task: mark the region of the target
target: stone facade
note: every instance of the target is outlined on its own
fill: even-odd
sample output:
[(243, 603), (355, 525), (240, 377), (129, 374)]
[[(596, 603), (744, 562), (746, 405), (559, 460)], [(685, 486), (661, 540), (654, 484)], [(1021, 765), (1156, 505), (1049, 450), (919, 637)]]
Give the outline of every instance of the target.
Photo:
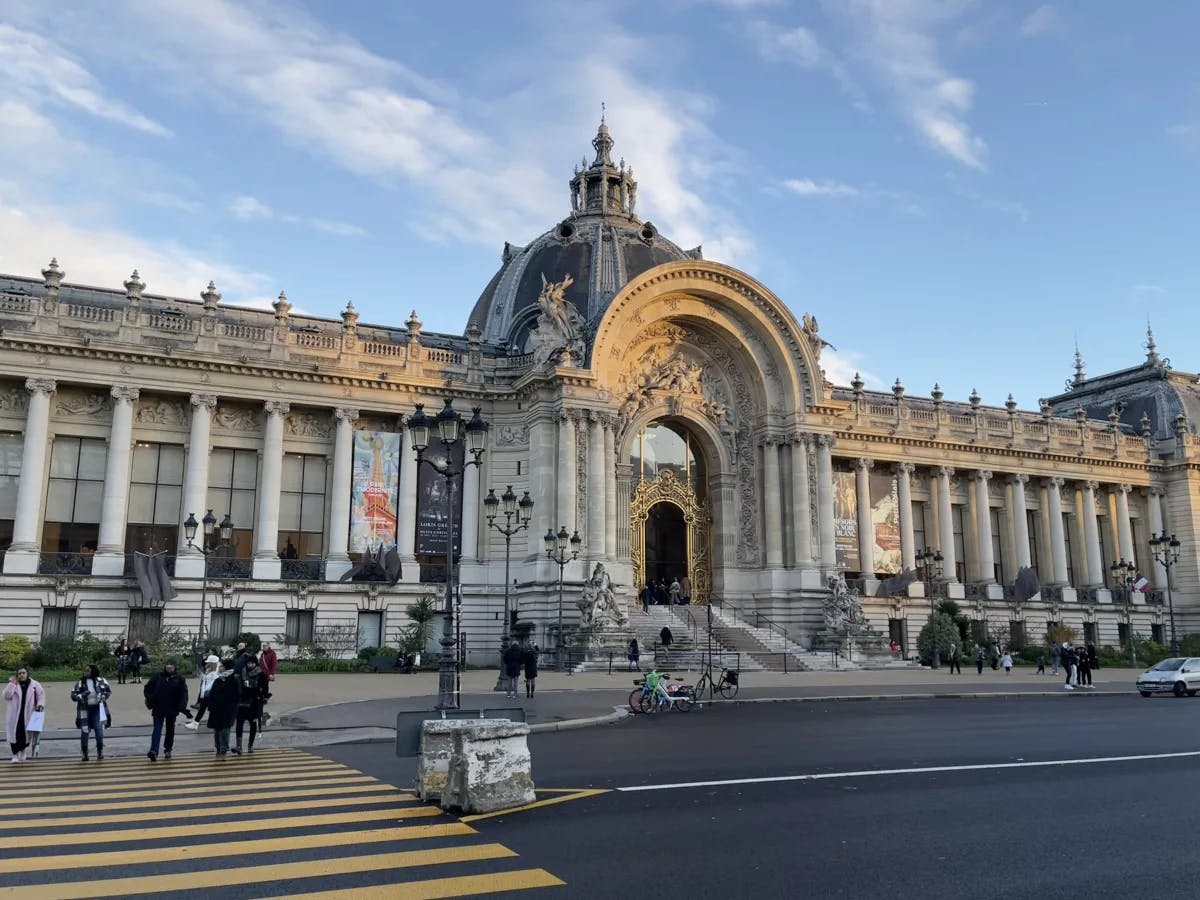
[[(290, 613), (310, 613), (307, 627), (377, 627), (385, 644), (397, 641), (408, 603), (438, 590), (435, 561), (415, 557), (417, 462), (406, 444), (399, 460), (399, 583), (338, 581), (354, 562), (347, 545), (352, 440), (356, 428), (402, 432), (417, 402), (435, 411), (448, 396), (463, 410), (478, 406), (492, 427), (482, 468), (464, 477), (461, 620), (470, 654), (492, 655), (501, 631), (505, 543), (479, 513), (486, 489), (528, 491), (535, 504), (528, 534), (514, 539), (511, 562), (517, 608), (545, 647), (558, 612), (558, 570), (541, 549), (547, 530), (580, 531), (583, 552), (564, 572), (572, 598), (597, 563), (603, 563), (626, 601), (638, 576), (630, 504), (643, 473), (633, 459), (637, 437), (658, 422), (687, 434), (703, 465), (692, 516), (703, 599), (761, 611), (803, 635), (819, 630), (827, 582), (846, 554), (845, 526), (858, 535), (858, 559), (875, 559), (872, 485), (894, 476), (899, 557), (883, 572), (852, 568), (874, 628), (912, 642), (929, 606), (927, 587), (964, 603), (972, 619), (1038, 639), (1049, 621), (1070, 624), (1102, 644), (1117, 644), (1123, 626), (1148, 634), (1167, 626), (1168, 572), (1151, 559), (1150, 535), (1174, 532), (1183, 546), (1169, 581), (1179, 634), (1198, 626), (1200, 447), (1190, 410), (1200, 410), (1195, 376), (1175, 371), (1150, 347), (1145, 364), (1090, 380), (1080, 364), (1067, 390), (1034, 410), (947, 401), (936, 387), (928, 398), (829, 383), (820, 364), (824, 341), (811, 314), (798, 320), (778, 296), (746, 274), (674, 247), (635, 215), (636, 184), (630, 169), (612, 164), (607, 130), (596, 137), (597, 161), (575, 171), (569, 217), (526, 248), (505, 246), (504, 261), (461, 336), (426, 333), (415, 311), (402, 327), (366, 325), (349, 304), (337, 321), (295, 314), (283, 293), (271, 312), (229, 307), (211, 282), (194, 301), (151, 294), (135, 271), (121, 292), (72, 284), (54, 260), (39, 278), (0, 275), (0, 439), (6, 447), (0, 510), (0, 633), (45, 634), (50, 621), (115, 637), (144, 603), (129, 570), (134, 523), (152, 549), (169, 551), (177, 596), (160, 606), (160, 623), (195, 633), (203, 611), (267, 637), (286, 633)], [(216, 571), (184, 540), (180, 521), (211, 509), (220, 518), (240, 502), (237, 564)], [(320, 505), (304, 532), (312, 548), (300, 566), (283, 545), (283, 521), (301, 501)], [(896, 568), (912, 570), (930, 548), (944, 556), (941, 575), (879, 596), (880, 580)], [(1115, 558), (1133, 561), (1153, 586), (1148, 592), (1113, 591), (1108, 569)], [(153, 519), (133, 521), (145, 493), (148, 447), (159, 456)], [(852, 480), (857, 504), (841, 526), (835, 523), (836, 487)], [(1012, 586), (1022, 567), (1037, 571), (1041, 593), (1019, 602)], [(313, 473), (302, 493), (287, 486), (298, 457)], [(163, 460), (181, 450), (179, 475), (162, 475)], [(535, 275), (543, 275), (541, 293), (521, 293)]]

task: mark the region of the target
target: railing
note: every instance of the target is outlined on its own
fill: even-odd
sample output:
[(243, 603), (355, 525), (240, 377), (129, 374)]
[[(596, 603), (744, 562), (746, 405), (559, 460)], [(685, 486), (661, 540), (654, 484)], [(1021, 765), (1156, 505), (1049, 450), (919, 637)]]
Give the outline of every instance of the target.
[(988, 584), (984, 582), (969, 582), (964, 584), (964, 595), (965, 599), (970, 600), (987, 599), (987, 588)]
[(1166, 598), (1164, 589), (1151, 589), (1145, 593), (1145, 603), (1148, 605), (1160, 606), (1165, 604)]
[(1064, 590), (1062, 586), (1044, 586), (1040, 589), (1043, 602), (1059, 603), (1063, 601), (1064, 594)]
[(90, 575), (92, 568), (93, 553), (59, 552), (58, 553), (42, 552), (39, 558), (38, 573), (46, 575)]
[(265, 327), (231, 323), (227, 323), (222, 326), (222, 334), (227, 337), (258, 342), (266, 342), (271, 331)]
[(405, 345), (373, 341), (362, 342), (362, 349), (364, 353), (368, 355), (392, 357), (398, 358), (406, 356), (406, 349)]
[(785, 649), (788, 642), (788, 633), (786, 628), (780, 625), (761, 613), (756, 611), (755, 614), (755, 628), (762, 628), (765, 626), (769, 633), (776, 634), (781, 637), (785, 644)]
[(699, 626), (692, 612), (690, 607), (686, 606), (677, 605), (672, 607), (668, 607), (672, 614), (684, 620), (684, 622), (691, 630), (693, 643), (698, 643)]
[(29, 297), (6, 293), (0, 294), (0, 312), (26, 314), (30, 314), (35, 311), (33, 299)]
[[(709, 658), (707, 650), (700, 648), (685, 651), (665, 649), (656, 641), (651, 648), (654, 667), (665, 672), (688, 671), (700, 671), (707, 666)], [(713, 669), (727, 668), (740, 671), (742, 653), (734, 651), (713, 651), (711, 655)], [(753, 654), (757, 656), (764, 654)]]
[(210, 556), (206, 561), (206, 577), (217, 579), (248, 579), (252, 576), (253, 560), (249, 558), (243, 558)]
[[(136, 554), (133, 552), (125, 554), (123, 569), (123, 575), (126, 577), (135, 577), (135, 572), (134, 566)], [(173, 555), (162, 556), (165, 569), (168, 575), (174, 577), (176, 565), (176, 557)]]
[(452, 350), (440, 349), (427, 349), (427, 357), (430, 361), (439, 362), (455, 365), (462, 365), (462, 355)]
[(182, 314), (176, 314), (161, 312), (149, 313), (148, 323), (151, 328), (174, 333), (184, 333), (192, 331), (195, 322)]
[(324, 580), (325, 572), (325, 560), (321, 558), (301, 559), (286, 559), (281, 559), (281, 580), (286, 581), (314, 582)]
[(533, 361), (534, 355), (530, 353), (515, 356), (503, 357), (497, 359), (497, 367), (504, 369), (522, 368), (531, 365)]
[(910, 420), (915, 422), (930, 423), (936, 422), (936, 412), (931, 410), (912, 409), (909, 414)]
[(117, 320), (117, 310), (111, 308), (82, 304), (66, 304), (64, 308), (67, 318), (71, 318), (97, 322), (111, 322)]
[(295, 332), (295, 342), (297, 346), (315, 349), (335, 349), (339, 343), (339, 339), (333, 336), (319, 333), (303, 332)]
[(1080, 602), (1097, 603), (1099, 598), (1098, 593), (1099, 589), (1095, 587), (1085, 587), (1077, 589), (1077, 595)]

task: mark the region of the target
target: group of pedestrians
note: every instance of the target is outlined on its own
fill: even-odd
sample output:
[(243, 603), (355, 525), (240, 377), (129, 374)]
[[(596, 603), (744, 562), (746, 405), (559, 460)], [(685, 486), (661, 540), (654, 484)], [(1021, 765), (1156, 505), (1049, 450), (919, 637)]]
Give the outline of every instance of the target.
[(147, 665), (150, 661), (149, 653), (143, 642), (139, 640), (134, 641), (131, 646), (125, 635), (121, 635), (113, 646), (113, 654), (117, 663), (118, 684), (125, 684), (129, 678), (135, 683), (141, 683), (141, 671), (143, 666)]
[(518, 641), (512, 641), (503, 653), (503, 659), (506, 699), (518, 699), (517, 689), (521, 674), (525, 675), (525, 695), (528, 700), (534, 697), (538, 673), (540, 650), (536, 643), (523, 647)]
[(656, 582), (650, 581), (645, 584), (639, 592), (643, 610), (647, 612), (650, 605), (686, 605), (691, 603), (691, 582), (688, 576), (684, 575), (682, 579), (673, 577), (669, 584), (665, 579), (660, 579)]
[(1078, 688), (1094, 688), (1092, 673), (1099, 668), (1099, 662), (1094, 644), (1076, 647), (1064, 640), (1060, 651), (1057, 646), (1053, 647), (1051, 657), (1053, 669), (1053, 674), (1057, 675), (1060, 663), (1065, 673), (1064, 689), (1071, 690)]

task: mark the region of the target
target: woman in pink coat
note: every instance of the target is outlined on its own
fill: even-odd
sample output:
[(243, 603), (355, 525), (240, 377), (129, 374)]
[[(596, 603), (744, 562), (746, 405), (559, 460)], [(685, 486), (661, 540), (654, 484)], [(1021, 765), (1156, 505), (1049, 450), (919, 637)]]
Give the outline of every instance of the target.
[(43, 727), (45, 707), (45, 693), (40, 683), (32, 679), (27, 668), (21, 667), (4, 688), (3, 697), (7, 703), (6, 718), (6, 736), (12, 750), (12, 763), (24, 762), (26, 758), (26, 748), (34, 747)]

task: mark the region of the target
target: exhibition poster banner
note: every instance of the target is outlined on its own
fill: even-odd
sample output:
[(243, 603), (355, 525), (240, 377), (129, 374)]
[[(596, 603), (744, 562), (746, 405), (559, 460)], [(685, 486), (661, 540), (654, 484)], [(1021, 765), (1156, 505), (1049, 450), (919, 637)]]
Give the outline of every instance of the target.
[(834, 472), (834, 509), (833, 513), (836, 559), (838, 565), (846, 571), (852, 572), (861, 571), (858, 538), (857, 507), (857, 494), (854, 472)]
[(873, 550), (873, 573), (895, 575), (902, 570), (902, 561), (899, 520), (898, 482), (894, 475), (883, 473), (871, 473), (869, 479), (871, 498), (871, 516), (874, 535)]
[(354, 433), (352, 475), (349, 550), (356, 553), (373, 553), (381, 547), (386, 551), (396, 544), (397, 533), (401, 437), (398, 433), (359, 430)]
[[(417, 492), (417, 554), (445, 557), (450, 510), (447, 489), (452, 484), (455, 504), (454, 511), (454, 551), (456, 556), (461, 552), (462, 516), (462, 475), (446, 480), (429, 466), (423, 464), (418, 467)], [(441, 468), (447, 464), (446, 451), (439, 441), (432, 441), (423, 455)], [(462, 441), (454, 446), (452, 464), (455, 471), (462, 473), (466, 447)]]

